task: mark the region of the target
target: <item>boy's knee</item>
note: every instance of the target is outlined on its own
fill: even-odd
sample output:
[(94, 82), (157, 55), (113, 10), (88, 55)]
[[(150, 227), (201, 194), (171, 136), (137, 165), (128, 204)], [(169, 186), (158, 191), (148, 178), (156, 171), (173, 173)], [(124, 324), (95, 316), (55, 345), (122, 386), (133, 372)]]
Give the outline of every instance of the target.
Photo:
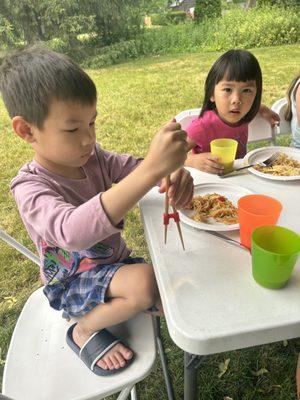
[(132, 294), (131, 298), (134, 303), (142, 310), (146, 310), (154, 305), (156, 301), (158, 296), (157, 287), (155, 279), (154, 272), (152, 266), (147, 264), (148, 265), (143, 266), (139, 275), (138, 281)]

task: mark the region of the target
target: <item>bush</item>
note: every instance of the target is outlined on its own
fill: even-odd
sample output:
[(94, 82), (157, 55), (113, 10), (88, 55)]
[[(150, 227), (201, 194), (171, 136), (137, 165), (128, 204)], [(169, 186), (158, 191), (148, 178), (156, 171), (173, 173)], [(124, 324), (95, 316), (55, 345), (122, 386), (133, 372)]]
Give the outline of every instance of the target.
[(115, 64), (126, 60), (139, 58), (137, 57), (143, 53), (139, 48), (139, 41), (135, 40), (131, 40), (127, 41), (121, 42), (114, 45), (108, 46), (98, 49), (99, 54), (91, 56), (81, 63), (82, 66), (86, 68), (99, 68)]
[(62, 53), (67, 53), (69, 50), (69, 43), (67, 43), (60, 38), (54, 38), (46, 42), (46, 45), (52, 49), (54, 51)]
[(137, 58), (144, 55), (202, 51), (225, 51), (232, 48), (248, 48), (297, 43), (300, 37), (300, 29), (297, 11), (293, 9), (283, 9), (279, 7), (252, 8), (247, 12), (241, 9), (234, 9), (222, 17), (214, 19), (206, 19), (200, 24), (189, 23), (185, 24), (164, 26), (159, 29), (148, 30), (134, 39), (97, 50), (99, 54), (88, 57), (81, 57), (86, 60), (83, 66), (97, 68), (123, 61)]
[(196, 0), (195, 9), (195, 20), (200, 23), (203, 19), (208, 18), (213, 18), (221, 16), (221, 0)]
[[(229, 12), (223, 18), (219, 18), (209, 25), (206, 22), (208, 31), (204, 43), (204, 48), (211, 50), (224, 50), (235, 47), (242, 47), (247, 48), (279, 45), (295, 43), (299, 41), (300, 35), (300, 30), (297, 12), (291, 9), (289, 10), (276, 7), (262, 7), (258, 9), (253, 8), (246, 12), (242, 10), (237, 9), (233, 12)], [(233, 29), (228, 29), (229, 26), (234, 27)]]
[(186, 22), (187, 17), (185, 12), (183, 11), (169, 11), (169, 12), (153, 14), (150, 15), (153, 26), (154, 25), (164, 26), (172, 24), (177, 24)]
[(258, 0), (258, 7), (271, 6), (278, 5), (276, 6), (287, 7), (293, 7), (299, 5), (299, 0)]

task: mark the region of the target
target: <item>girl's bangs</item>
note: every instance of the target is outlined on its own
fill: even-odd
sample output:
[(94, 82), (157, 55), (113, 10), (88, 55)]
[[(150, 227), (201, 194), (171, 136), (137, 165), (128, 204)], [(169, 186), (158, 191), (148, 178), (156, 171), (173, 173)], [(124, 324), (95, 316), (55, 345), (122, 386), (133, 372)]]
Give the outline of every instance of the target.
[(224, 73), (223, 76), (218, 77), (217, 83), (222, 80), (231, 81), (241, 82), (252, 81), (257, 81), (259, 78), (260, 73), (255, 66), (248, 63), (243, 62), (239, 62), (239, 60), (235, 60), (235, 62), (228, 63), (224, 69)]

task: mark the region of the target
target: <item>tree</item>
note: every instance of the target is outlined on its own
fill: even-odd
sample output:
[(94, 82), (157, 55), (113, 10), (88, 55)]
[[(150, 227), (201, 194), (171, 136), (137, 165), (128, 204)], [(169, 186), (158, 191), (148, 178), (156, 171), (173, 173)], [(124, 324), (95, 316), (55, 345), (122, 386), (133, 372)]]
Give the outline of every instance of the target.
[(59, 37), (72, 42), (76, 41), (77, 35), (90, 28), (93, 18), (84, 14), (80, 10), (80, 0), (52, 0), (51, 2), (47, 0), (0, 0), (0, 15), (8, 21), (13, 27), (16, 38), (23, 41), (27, 44), (31, 44), (37, 41), (46, 41), (54, 37)]
[(196, 22), (200, 22), (205, 18), (213, 18), (221, 16), (221, 0), (196, 0), (195, 9), (194, 13)]
[[(100, 46), (109, 45), (118, 41), (130, 39), (140, 32), (141, 28), (141, 18), (144, 13), (143, 8), (146, 4), (145, 0), (31, 0), (0, 0), (0, 39), (6, 46), (13, 36), (16, 42), (25, 42), (25, 44), (31, 44), (37, 41), (61, 40), (73, 47), (79, 46), (78, 35), (82, 33), (87, 34), (87, 37), (93, 37), (96, 43)], [(151, 0), (150, 3), (154, 6), (158, 6), (166, 2), (160, 0)]]
[(244, 8), (246, 10), (247, 10), (256, 6), (256, 0), (248, 0), (245, 5)]

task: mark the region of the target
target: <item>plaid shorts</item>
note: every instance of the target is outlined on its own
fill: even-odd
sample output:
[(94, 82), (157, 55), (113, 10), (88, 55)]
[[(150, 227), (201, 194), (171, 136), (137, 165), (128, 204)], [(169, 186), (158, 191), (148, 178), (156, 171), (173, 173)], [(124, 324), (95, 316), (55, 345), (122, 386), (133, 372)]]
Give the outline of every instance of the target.
[(91, 310), (100, 303), (105, 303), (106, 299), (106, 292), (111, 280), (118, 269), (125, 264), (145, 263), (145, 259), (138, 257), (129, 257), (117, 263), (100, 265), (92, 269), (73, 276), (66, 282), (60, 282), (45, 286), (44, 293), (48, 299), (50, 306), (58, 310), (64, 310), (64, 317), (81, 317)]

